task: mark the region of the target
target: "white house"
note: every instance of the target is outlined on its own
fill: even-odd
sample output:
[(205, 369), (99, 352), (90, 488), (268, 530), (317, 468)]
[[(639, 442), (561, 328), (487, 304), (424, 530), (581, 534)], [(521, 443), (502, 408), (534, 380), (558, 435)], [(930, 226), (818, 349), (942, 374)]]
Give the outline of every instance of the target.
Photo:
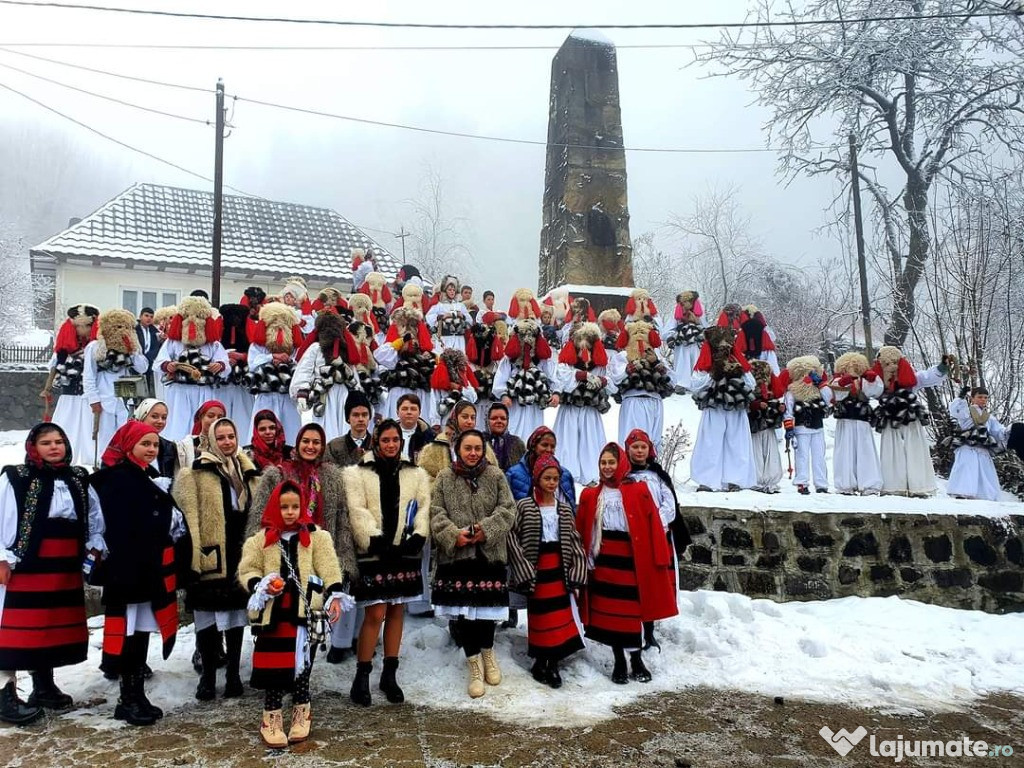
[[(66, 307), (81, 302), (93, 303), (102, 309), (120, 307), (136, 313), (143, 307), (157, 308), (174, 304), (197, 288), (210, 292), (212, 268), (213, 193), (140, 182), (88, 215), (30, 250), (32, 273), (54, 277), (53, 305), (46, 310), (49, 317), (36, 319), (55, 328), (63, 320)], [(390, 280), (400, 266), (393, 255), (333, 210), (251, 197), (225, 195), (223, 201), (221, 303), (238, 303), (246, 286), (260, 286), (271, 296), (281, 289), (284, 277), (304, 276), (312, 299), (323, 286), (331, 285), (347, 293), (351, 287), (351, 250), (357, 248), (374, 251), (379, 268)]]

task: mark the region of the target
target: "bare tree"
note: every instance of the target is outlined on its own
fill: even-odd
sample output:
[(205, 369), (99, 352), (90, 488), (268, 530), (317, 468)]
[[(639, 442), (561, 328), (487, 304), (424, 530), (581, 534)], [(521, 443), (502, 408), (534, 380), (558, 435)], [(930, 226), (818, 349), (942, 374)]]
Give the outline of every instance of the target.
[(763, 255), (763, 247), (751, 231), (750, 217), (742, 211), (737, 200), (739, 189), (733, 185), (722, 189), (710, 187), (705, 193), (694, 197), (691, 211), (686, 215), (672, 214), (664, 227), (681, 242), (681, 253), (679, 258), (680, 276), (689, 284), (685, 287), (698, 287), (707, 311), (716, 311), (726, 303), (741, 300), (740, 294), (752, 271), (753, 266)]
[(448, 274), (465, 277), (464, 272), (470, 266), (471, 254), (466, 244), (466, 218), (452, 214), (446, 201), (443, 176), (437, 168), (427, 164), (421, 180), (419, 197), (404, 201), (414, 215), (411, 229), (412, 247), (411, 263), (418, 267), (424, 276), (435, 283)]
[[(928, 218), (929, 194), (937, 178), (969, 175), (974, 159), (1001, 151), (1007, 171), (1012, 170), (1024, 148), (1022, 92), (1024, 85), (1024, 39), (1019, 21), (1009, 16), (990, 16), (992, 8), (979, 8), (975, 0), (810, 0), (798, 8), (789, 0), (759, 0), (755, 16), (759, 21), (796, 22), (791, 25), (728, 32), (696, 61), (717, 67), (720, 75), (735, 75), (751, 83), (759, 102), (771, 111), (767, 126), (771, 142), (782, 147), (781, 169), (787, 173), (849, 173), (845, 152), (847, 134), (856, 134), (865, 168), (861, 176), (883, 220), (893, 290), (886, 343), (902, 345), (909, 335), (916, 310), (915, 293), (925, 269), (931, 246)], [(901, 188), (892, 190), (880, 178), (899, 177)], [(807, 23), (836, 17), (851, 19), (843, 24)], [(814, 138), (828, 135), (831, 146), (824, 151)], [(895, 228), (906, 228), (905, 248)], [(871, 173), (870, 162), (878, 163), (879, 174)]]
[(632, 244), (632, 252), (634, 283), (637, 287), (648, 290), (663, 317), (670, 318), (674, 310), (675, 298), (679, 291), (677, 280), (681, 267), (680, 258), (677, 253), (669, 253), (657, 246), (655, 232), (647, 232), (634, 238)]
[(10, 341), (34, 327), (33, 318), (37, 307), (46, 301), (53, 288), (52, 276), (31, 275), (28, 252), (24, 241), (13, 225), (0, 225), (0, 341)]

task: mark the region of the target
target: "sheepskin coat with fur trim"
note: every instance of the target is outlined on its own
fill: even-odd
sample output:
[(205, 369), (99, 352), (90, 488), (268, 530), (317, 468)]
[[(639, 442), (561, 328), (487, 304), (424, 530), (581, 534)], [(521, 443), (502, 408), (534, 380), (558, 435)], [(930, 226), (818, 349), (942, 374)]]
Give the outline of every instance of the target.
[[(372, 454), (367, 454), (360, 464), (344, 468), (344, 481), (348, 512), (355, 546), (360, 558), (366, 558), (371, 537), (383, 535), (383, 523), (381, 503), (381, 479), (373, 467), (374, 458)], [(426, 538), (430, 537), (430, 478), (423, 469), (403, 461), (398, 475), (399, 487), (398, 521), (392, 543), (399, 546), (405, 531), (405, 517), (409, 502), (416, 500), (417, 510), (413, 520), (413, 532)]]
[[(423, 447), (419, 454), (417, 464), (427, 472), (432, 483), (434, 483), (442, 470), (450, 467), (452, 463), (452, 446), (450, 438), (446, 432), (442, 432), (431, 442)], [(489, 443), (485, 443), (485, 457), (492, 466), (498, 467), (499, 463), (493, 449)]]
[[(323, 593), (313, 593), (310, 603), (311, 609), (318, 610), (322, 608), (325, 596), (342, 590), (343, 576), (330, 534), (322, 529), (311, 530), (310, 545), (306, 547), (299, 544), (297, 548), (297, 582), (306, 586), (310, 575), (314, 574), (322, 580), (324, 585)], [(277, 543), (265, 547), (265, 532), (260, 530), (245, 541), (238, 573), (238, 581), (250, 593), (263, 577), (272, 573), (281, 574), (281, 550)], [(262, 610), (249, 612), (250, 622), (261, 628), (270, 624), (274, 600), (270, 599)], [(297, 604), (299, 623), (305, 624), (305, 604), (300, 600)]]
[[(199, 574), (199, 581), (188, 589), (187, 606), (193, 610), (232, 610), (244, 607), (247, 600), (246, 592), (235, 582), (251, 506), (238, 510), (233, 509), (230, 483), (218, 472), (215, 464), (198, 459), (193, 467), (180, 472), (173, 486), (173, 496), (183, 514), (192, 537), (192, 570)], [(244, 454), (239, 457), (242, 473), (251, 500), (259, 481), (258, 470)]]
[[(321, 483), (323, 499), (323, 528), (331, 535), (342, 571), (349, 576), (354, 576), (357, 572), (351, 529), (345, 504), (344, 482), (341, 469), (325, 461), (321, 463), (318, 470)], [(268, 467), (264, 471), (253, 498), (252, 511), (246, 533), (247, 537), (253, 535), (259, 529), (263, 511), (275, 487), (286, 479), (298, 480), (285, 474), (281, 467)]]
[[(472, 492), (469, 483), (450, 468), (443, 469), (435, 480), (431, 498), (431, 533), (437, 547), (435, 551), (438, 565), (471, 559), (480, 554), (492, 563), (507, 563), (507, 537), (516, 517), (516, 508), (505, 474), (495, 465), (491, 464), (479, 475), (477, 492)], [(478, 525), (483, 531), (486, 540), (478, 545), (459, 548), (456, 544), (460, 531), (470, 525)]]

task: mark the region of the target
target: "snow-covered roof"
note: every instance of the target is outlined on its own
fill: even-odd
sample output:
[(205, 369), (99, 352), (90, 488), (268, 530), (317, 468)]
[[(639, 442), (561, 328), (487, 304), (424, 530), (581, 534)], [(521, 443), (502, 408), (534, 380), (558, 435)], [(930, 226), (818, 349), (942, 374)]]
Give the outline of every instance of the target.
[[(213, 221), (213, 196), (211, 192), (139, 182), (80, 221), (31, 249), (31, 256), (65, 260), (90, 260), (94, 263), (111, 262), (134, 266), (210, 271)], [(378, 268), (391, 279), (400, 265), (393, 255), (333, 210), (251, 197), (227, 195), (223, 196), (222, 271), (277, 279), (292, 275), (335, 281), (352, 279), (351, 252), (353, 248), (371, 249), (378, 258)]]

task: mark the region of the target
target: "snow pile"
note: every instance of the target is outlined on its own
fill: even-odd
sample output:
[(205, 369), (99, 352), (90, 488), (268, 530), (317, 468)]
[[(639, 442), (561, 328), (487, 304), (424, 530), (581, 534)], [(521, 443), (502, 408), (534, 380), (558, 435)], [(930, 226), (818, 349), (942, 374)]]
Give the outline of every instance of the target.
[(11, 339), (9, 342), (15, 346), (34, 347), (47, 347), (53, 342), (53, 332), (37, 328), (33, 328)]
[[(446, 626), (437, 620), (407, 619), (399, 678), (409, 703), (488, 714), (503, 721), (529, 725), (586, 726), (615, 717), (616, 711), (646, 695), (698, 686), (902, 711), (964, 708), (979, 697), (1002, 690), (1024, 694), (1024, 652), (1018, 640), (1024, 630), (1024, 615), (1001, 616), (937, 607), (897, 598), (846, 598), (824, 602), (779, 604), (732, 594), (700, 591), (679, 595), (680, 616), (657, 624), (662, 650), (644, 653), (654, 678), (650, 684), (614, 685), (610, 680), (612, 651), (594, 643), (562, 664), (564, 687), (556, 691), (534, 682), (529, 672), (532, 661), (526, 655), (525, 617), (517, 630), (497, 632), (496, 650), (505, 678), (499, 687), (488, 687), (484, 698), (471, 701), (466, 692), (466, 667), (463, 654), (450, 642)], [(117, 682), (104, 680), (99, 672), (102, 619), (94, 619), (88, 662), (56, 671), (57, 682), (85, 708), (61, 716), (85, 727), (121, 728), (111, 716), (117, 697)], [(183, 627), (169, 661), (161, 660), (158, 640), (151, 642), (150, 661), (156, 676), (146, 685), (151, 701), (169, 711), (195, 706), (194, 693), (197, 678), (189, 661), (195, 645), (192, 627)], [(354, 661), (330, 665), (318, 659), (313, 674), (314, 701), (326, 692), (347, 696), (354, 672)], [(217, 700), (215, 707), (243, 707), (255, 716), (262, 706), (262, 694), (249, 690), (241, 700)], [(242, 679), (248, 679), (251, 646), (247, 641)], [(27, 696), (30, 684), (25, 674), (20, 679), (22, 695)], [(373, 681), (381, 669), (378, 648)], [(374, 687), (375, 700), (384, 701)]]

